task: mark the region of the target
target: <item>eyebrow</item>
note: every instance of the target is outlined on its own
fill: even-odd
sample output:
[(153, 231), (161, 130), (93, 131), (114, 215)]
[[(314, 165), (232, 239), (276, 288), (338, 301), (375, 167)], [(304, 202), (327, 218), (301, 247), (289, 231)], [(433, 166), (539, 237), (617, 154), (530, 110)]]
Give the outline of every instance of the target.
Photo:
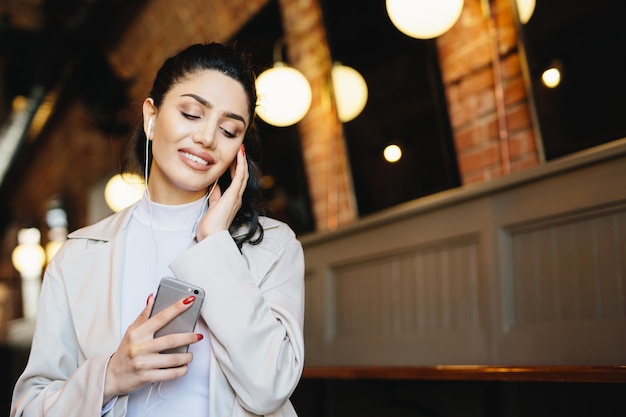
[[(192, 93), (186, 93), (188, 94), (183, 94), (180, 96), (185, 97), (190, 97), (197, 101), (201, 104), (206, 107), (212, 108), (213, 106), (211, 102), (202, 97)], [(223, 115), (230, 118), (241, 121), (244, 125), (245, 126), (246, 126), (246, 122), (244, 118), (240, 115), (236, 113), (228, 112), (224, 112)]]

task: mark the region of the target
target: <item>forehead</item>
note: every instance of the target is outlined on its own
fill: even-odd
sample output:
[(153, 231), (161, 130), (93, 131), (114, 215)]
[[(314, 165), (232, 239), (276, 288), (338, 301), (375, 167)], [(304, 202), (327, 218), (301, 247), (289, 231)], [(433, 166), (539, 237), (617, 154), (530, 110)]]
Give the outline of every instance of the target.
[(199, 96), (208, 101), (213, 106), (229, 112), (235, 112), (240, 114), (248, 119), (249, 100), (242, 84), (238, 81), (218, 71), (212, 70), (203, 70), (189, 74), (174, 84), (166, 96), (166, 100), (168, 99), (179, 98), (186, 94), (194, 94)]

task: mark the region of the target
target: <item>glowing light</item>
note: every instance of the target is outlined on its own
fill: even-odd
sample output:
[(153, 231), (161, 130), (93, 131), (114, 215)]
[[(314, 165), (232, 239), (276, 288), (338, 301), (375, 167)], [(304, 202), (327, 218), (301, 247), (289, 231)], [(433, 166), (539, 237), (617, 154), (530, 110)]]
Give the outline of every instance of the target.
[(464, 0), (386, 0), (386, 4), (387, 12), (393, 24), (402, 32), (411, 37), (421, 39), (430, 39), (441, 35), (450, 29), (456, 22), (459, 18), (463, 9)]
[(400, 147), (394, 144), (390, 145), (389, 145), (384, 149), (383, 153), (384, 157), (387, 162), (394, 163), (400, 160), (402, 156), (402, 151)]
[(343, 122), (347, 122), (352, 120), (360, 114), (366, 105), (368, 97), (368, 88), (366, 82), (359, 72), (352, 68), (341, 64), (334, 64), (332, 70), (332, 76), (333, 90), (335, 97), (339, 119)]
[(281, 62), (277, 62), (273, 67), (260, 74), (256, 81), (256, 86), (258, 98), (257, 107), (257, 113), (263, 120), (272, 125), (282, 127), (292, 125), (300, 121), (306, 114), (310, 107), (312, 99), (312, 93), (310, 85), (304, 75), (294, 68), (288, 66)]
[(519, 18), (521, 23), (524, 24), (528, 23), (534, 12), (536, 4), (536, 0), (516, 0), (517, 9)]
[(129, 206), (139, 200), (142, 196), (145, 190), (145, 185), (142, 177), (135, 174), (116, 174), (108, 181), (105, 187), (105, 200), (110, 208), (115, 212), (117, 212)]
[(12, 262), (15, 268), (19, 271), (21, 279), (22, 303), (24, 317), (29, 318), (35, 317), (40, 293), (42, 269), (46, 261), (46, 252), (40, 243), (41, 232), (36, 228), (19, 229), (17, 238), (18, 244), (14, 249), (12, 253)]
[(18, 244), (12, 253), (12, 262), (15, 268), (24, 276), (28, 278), (39, 276), (46, 260), (46, 254), (44, 248), (40, 245), (41, 233), (37, 228), (26, 228), (18, 231)]
[(557, 87), (560, 83), (561, 79), (561, 75), (560, 71), (556, 68), (552, 67), (543, 72), (542, 77), (542, 81), (545, 86), (549, 88), (553, 88)]

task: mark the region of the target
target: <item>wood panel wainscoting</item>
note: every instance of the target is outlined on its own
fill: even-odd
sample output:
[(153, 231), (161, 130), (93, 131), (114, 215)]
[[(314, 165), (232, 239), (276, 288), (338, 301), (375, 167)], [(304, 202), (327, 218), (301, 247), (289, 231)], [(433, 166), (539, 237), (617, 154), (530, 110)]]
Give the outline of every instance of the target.
[(425, 197), (359, 220), (338, 230), (302, 236), (306, 262), (305, 377), (314, 375), (317, 369), (383, 369), (387, 367), (410, 367), (415, 375), (441, 375), (458, 378), (471, 374), (472, 378), (568, 377), (622, 378), (622, 365), (626, 365), (626, 140), (621, 140), (486, 183), (466, 186)]

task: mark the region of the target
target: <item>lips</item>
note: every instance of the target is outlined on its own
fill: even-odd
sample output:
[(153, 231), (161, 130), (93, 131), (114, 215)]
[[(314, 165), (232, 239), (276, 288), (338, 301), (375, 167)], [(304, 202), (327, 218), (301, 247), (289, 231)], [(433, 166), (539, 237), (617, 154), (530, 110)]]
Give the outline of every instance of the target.
[(202, 171), (207, 170), (213, 165), (215, 161), (211, 155), (205, 152), (198, 152), (191, 149), (179, 149), (179, 156), (184, 163), (188, 166), (196, 170), (200, 170)]
[(192, 161), (205, 165), (209, 165), (209, 162), (195, 155), (182, 151), (184, 152), (181, 152), (184, 157), (191, 160)]

